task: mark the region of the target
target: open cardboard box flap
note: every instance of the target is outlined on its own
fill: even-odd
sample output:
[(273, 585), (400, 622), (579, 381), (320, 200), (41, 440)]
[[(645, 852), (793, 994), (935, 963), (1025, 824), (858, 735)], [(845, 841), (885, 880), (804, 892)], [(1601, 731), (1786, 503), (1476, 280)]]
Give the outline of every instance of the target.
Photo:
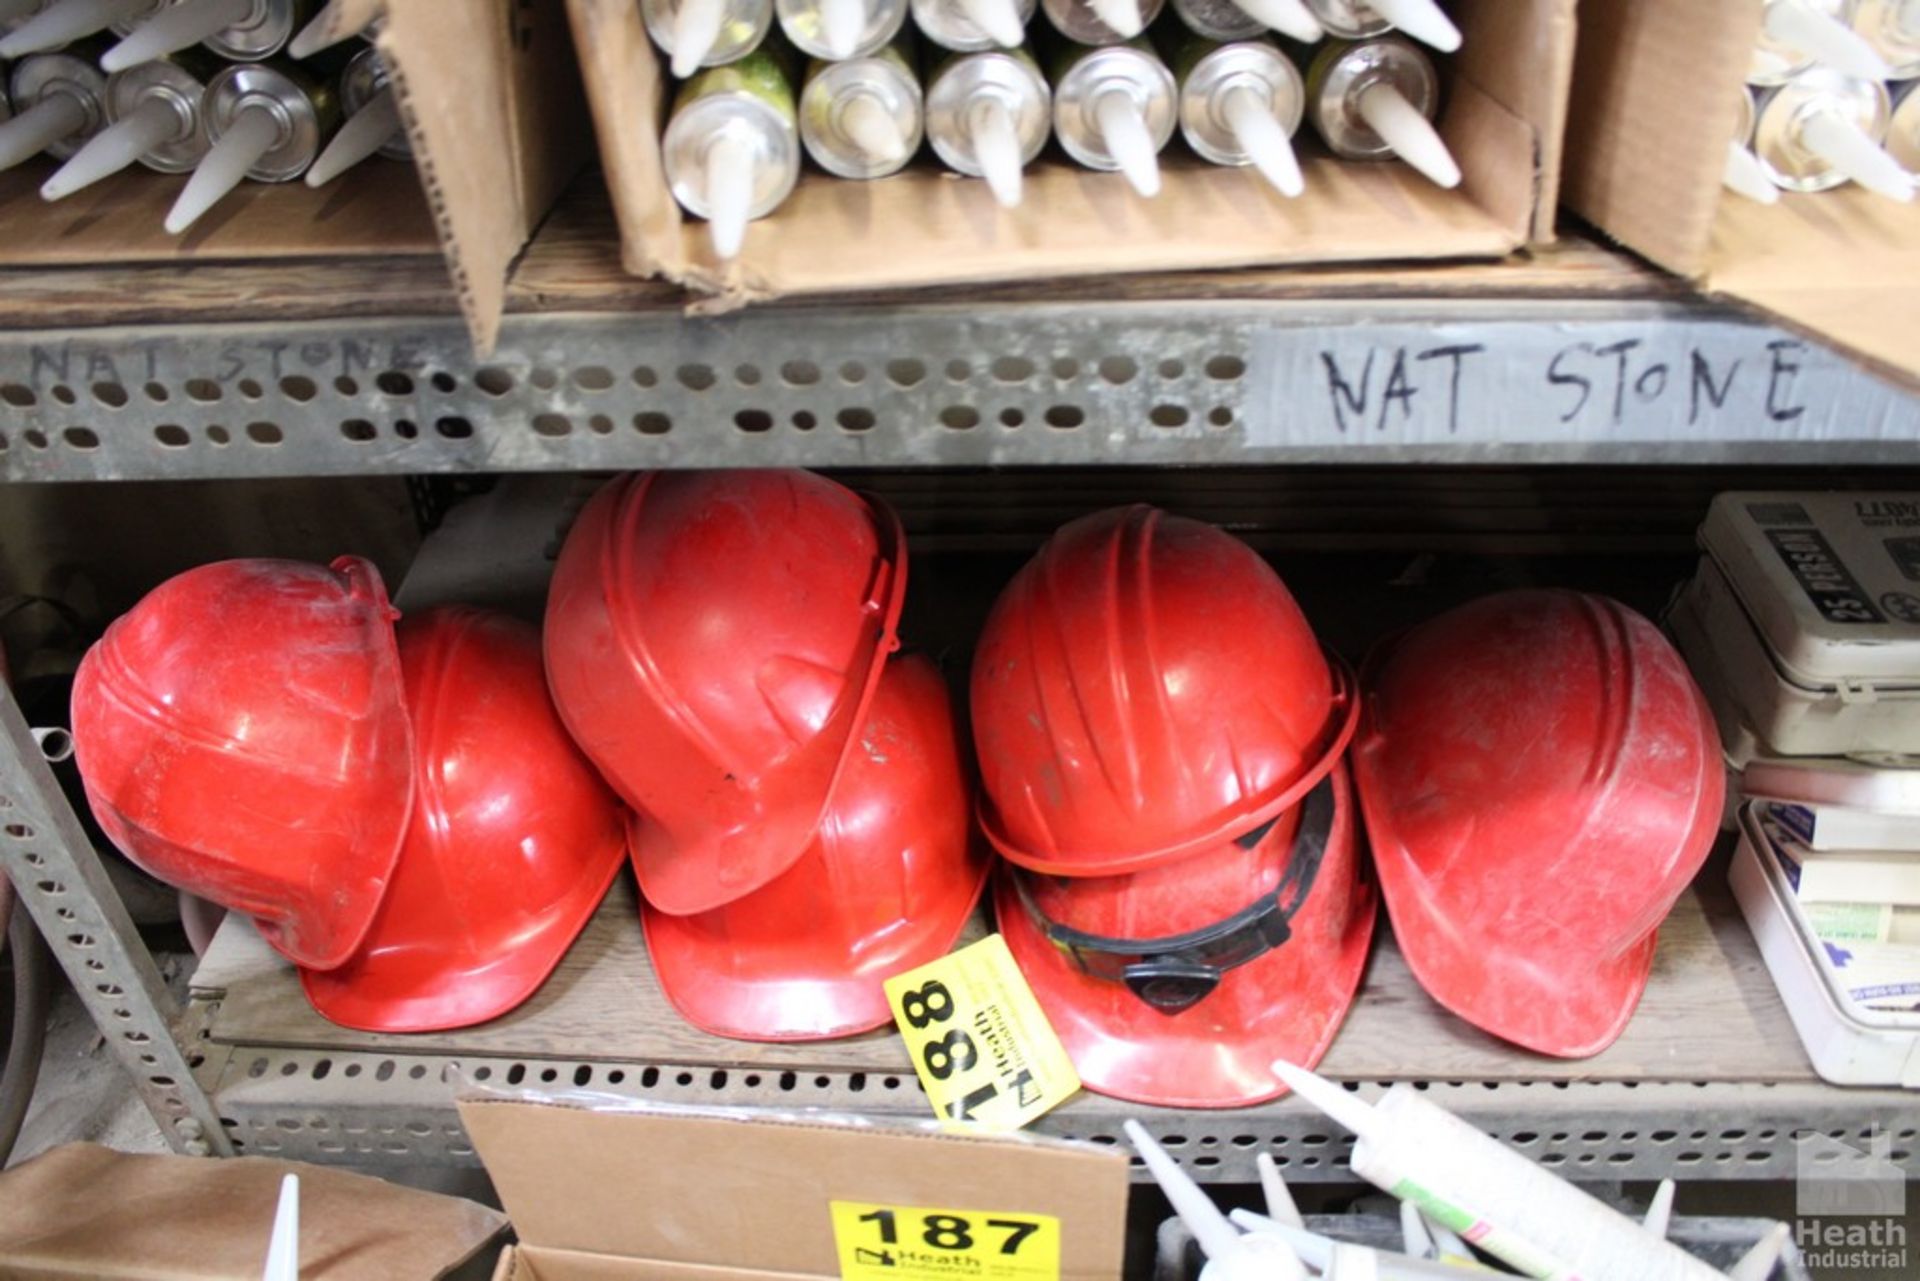
[(1569, 121), (1566, 203), (1615, 239), (1713, 293), (1758, 305), (1796, 328), (1830, 339), (1911, 377), (1920, 376), (1920, 314), (1914, 283), (1920, 277), (1920, 206), (1902, 206), (1853, 187), (1817, 194), (1787, 194), (1772, 208), (1723, 193), (1722, 174), (1762, 10), (1748, 0), (1679, 4), (1664, 0), (1584, 0)]
[(0, 266), (270, 259), (443, 253), (475, 345), (489, 351), (498, 333), (510, 265), (587, 154), (586, 114), (560, 0), (356, 0), (336, 13), (335, 28), (355, 32), (373, 17), (383, 19), (377, 43), (390, 70), (419, 173), (417, 183), (392, 162), (374, 158), (319, 192), (300, 183), (243, 185), (181, 237), (167, 235), (161, 223), (186, 180), (134, 168), (53, 205), (41, 201), (36, 192), (54, 164), (41, 159), (0, 177)]
[(497, 1273), (555, 1281), (621, 1277), (724, 1278), (839, 1278), (841, 1269), (828, 1208), (830, 1200), (1058, 1216), (1061, 1222), (1062, 1281), (1115, 1281), (1121, 1274), (1128, 1179), (1127, 1159), (1116, 1150), (1041, 1138), (943, 1133), (933, 1128), (817, 1114), (774, 1114), (650, 1105), (644, 1110), (602, 1111), (574, 1103), (467, 1097), (459, 1102), (461, 1118), (517, 1231), (522, 1247)]
[(1120, 175), (1089, 172), (1045, 156), (1029, 170), (1022, 207), (1001, 210), (982, 184), (919, 165), (891, 178), (864, 184), (807, 174), (780, 211), (751, 225), (740, 258), (724, 266), (712, 259), (704, 225), (682, 217), (666, 186), (658, 143), (666, 111), (662, 72), (632, 0), (568, 0), (629, 271), (674, 279), (727, 300), (1039, 277), (1270, 264), (1500, 255), (1551, 232), (1566, 89), (1572, 72), (1572, 0), (1463, 0), (1455, 7), (1467, 49), (1457, 60), (1440, 127), (1466, 174), (1462, 191), (1441, 191), (1403, 168), (1306, 158), (1307, 195), (1288, 202), (1250, 171), (1216, 168), (1167, 153), (1168, 179), (1152, 201), (1137, 198)]

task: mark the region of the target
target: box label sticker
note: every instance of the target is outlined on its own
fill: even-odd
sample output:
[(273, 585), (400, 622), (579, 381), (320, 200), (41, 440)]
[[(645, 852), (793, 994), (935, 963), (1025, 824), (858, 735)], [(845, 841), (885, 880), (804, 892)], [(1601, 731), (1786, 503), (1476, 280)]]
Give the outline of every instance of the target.
[(1018, 1129), (1074, 1094), (1081, 1084), (1063, 1047), (1051, 1028), (1001, 936), (995, 933), (964, 949), (886, 981), (885, 992), (920, 1079), (937, 1116), (945, 1122), (1005, 1130)]
[(830, 1209), (843, 1281), (1058, 1281), (1060, 1273), (1060, 1221), (1056, 1216), (887, 1205), (833, 1200)]
[(1764, 532), (1793, 577), (1824, 618), (1833, 623), (1882, 623), (1886, 620), (1822, 534), (1814, 529), (1769, 529)]

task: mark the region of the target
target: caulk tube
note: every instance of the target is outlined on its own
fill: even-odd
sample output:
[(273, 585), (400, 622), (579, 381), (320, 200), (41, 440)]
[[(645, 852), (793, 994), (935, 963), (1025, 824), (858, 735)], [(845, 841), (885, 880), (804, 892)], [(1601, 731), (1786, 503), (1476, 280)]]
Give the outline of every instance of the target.
[(1175, 13), (1190, 31), (1211, 40), (1224, 42), (1255, 38), (1272, 29), (1303, 43), (1315, 43), (1326, 34), (1303, 0), (1171, 0)]
[(872, 55), (887, 46), (901, 30), (907, 16), (908, 0), (775, 0), (775, 10), (784, 33), (792, 44), (809, 57), (824, 60), (842, 60)]
[(1898, 88), (1885, 139), (1885, 146), (1889, 154), (1908, 172), (1920, 173), (1920, 81), (1910, 81)]
[(1658, 1185), (1642, 1221), (1643, 1228), (1652, 1235), (1666, 1238), (1669, 1232), (1676, 1189), (1675, 1180), (1666, 1177)]
[(641, 0), (641, 14), (650, 37), (669, 57), (671, 74), (684, 80), (701, 68), (724, 65), (740, 60), (759, 47), (773, 21), (773, 0)]
[(1340, 1242), (1306, 1229), (1242, 1209), (1234, 1209), (1229, 1216), (1232, 1222), (1254, 1235), (1269, 1235), (1286, 1241), (1307, 1266), (1322, 1274), (1328, 1274), (1337, 1258), (1349, 1258), (1371, 1269), (1366, 1273), (1383, 1281), (1460, 1281), (1474, 1275), (1474, 1270), (1432, 1260), (1377, 1250), (1369, 1247)]
[(69, 158), (106, 124), (106, 78), (85, 55), (61, 52), (31, 55), (14, 65), (8, 85), (14, 117), (0, 126), (0, 169), (8, 169), (43, 151), (61, 160)]
[(748, 222), (769, 215), (791, 192), (799, 175), (800, 149), (795, 102), (787, 68), (775, 50), (764, 47), (737, 61), (704, 70), (681, 86), (663, 140), (664, 167), (671, 192), (685, 210), (708, 221), (714, 256), (724, 261), (738, 257)]
[(58, 49), (72, 42), (143, 18), (160, 10), (166, 0), (55, 0), (11, 28), (0, 41), (0, 58), (13, 59), (35, 52)]
[(1346, 159), (1373, 160), (1399, 158), (1442, 187), (1455, 187), (1462, 181), (1459, 168), (1431, 122), (1437, 111), (1440, 91), (1437, 73), (1431, 59), (1409, 41), (1392, 36), (1352, 42), (1331, 40), (1303, 52), (1311, 60), (1305, 72), (1307, 117), (1333, 154)]
[(1176, 89), (1173, 76), (1149, 43), (1141, 39), (1097, 48), (1064, 45), (1054, 65), (1053, 116), (1055, 133), (1070, 158), (1090, 169), (1121, 172), (1139, 195), (1152, 198), (1161, 188), (1157, 155), (1172, 136), (1176, 114)]
[(1007, 209), (1018, 206), (1022, 198), (1022, 172), (1046, 144), (1051, 122), (1050, 91), (1036, 64), (1024, 49), (947, 56), (929, 75), (926, 102), (926, 135), (937, 157), (949, 168), (964, 175), (984, 178), (998, 203)]
[(102, 57), (101, 64), (106, 71), (117, 71), (200, 44), (221, 57), (234, 62), (257, 62), (279, 55), (314, 12), (314, 0), (182, 0), (139, 25)]
[(1396, 30), (1444, 52), (1456, 51), (1462, 43), (1461, 33), (1435, 0), (1305, 0), (1326, 35), (1343, 40), (1365, 40), (1384, 35)]
[(110, 124), (90, 140), (41, 186), (40, 193), (48, 201), (58, 200), (137, 163), (161, 173), (183, 173), (197, 166), (211, 145), (200, 114), (207, 84), (219, 64), (208, 55), (191, 51), (177, 59), (148, 62), (108, 77), (106, 104)]
[(1165, 0), (1041, 0), (1042, 8), (1053, 28), (1069, 40), (1083, 45), (1104, 45), (1120, 43), (1137, 37), (1161, 12)]
[(1906, 80), (1920, 77), (1920, 0), (1857, 0), (1852, 22), (1853, 29), (1871, 44), (1888, 65), (1890, 80)]
[(1880, 81), (1859, 79), (1817, 67), (1782, 84), (1756, 92), (1755, 154), (1775, 184), (1788, 191), (1811, 192), (1828, 190), (1852, 180), (1883, 196), (1902, 202), (1914, 200), (1915, 178), (1879, 145), (1888, 132), (1892, 108), (1884, 85)]
[(1289, 197), (1301, 195), (1305, 185), (1292, 142), (1304, 115), (1305, 86), (1297, 66), (1271, 42), (1260, 40), (1216, 44), (1196, 36), (1185, 40), (1173, 58), (1180, 91), (1179, 111), (1182, 133), (1191, 149), (1205, 160), (1221, 166), (1254, 166), (1274, 188)]
[(357, 28), (348, 26), (343, 15), (344, 0), (328, 0), (315, 14), (289, 41), (286, 47), (286, 55), (296, 60), (305, 60), (326, 49), (356, 36), (370, 42), (377, 35), (380, 24), (378, 17)]
[(1353, 1173), (1401, 1199), (1413, 1201), (1426, 1215), (1528, 1276), (1586, 1281), (1724, 1281), (1719, 1272), (1671, 1244), (1648, 1233), (1630, 1219), (1427, 1100), (1406, 1083), (1394, 1086), (1373, 1106), (1313, 1073), (1280, 1059), (1272, 1065), (1277, 1076), (1304, 1099), (1358, 1136), (1350, 1160)]
[(339, 81), (340, 98), (345, 119), (333, 137), (303, 177), (308, 187), (319, 187), (376, 154), (395, 160), (411, 161), (412, 155), (394, 93), (378, 50), (370, 46), (357, 52), (343, 69)]
[(166, 217), (165, 228), (170, 234), (182, 233), (245, 179), (266, 183), (288, 182), (302, 176), (339, 124), (339, 104), (333, 89), (294, 64), (241, 63), (228, 66), (209, 82), (202, 114), (213, 144)]
[(1295, 1227), (1304, 1227), (1304, 1221), (1273, 1157), (1268, 1153), (1262, 1152), (1256, 1155), (1255, 1164), (1267, 1211), (1267, 1217), (1279, 1223)]
[(1127, 1119), (1122, 1127), (1181, 1221), (1189, 1228), (1207, 1261), (1200, 1274), (1200, 1281), (1306, 1281), (1306, 1270), (1294, 1249), (1275, 1235), (1241, 1235), (1185, 1171), (1180, 1168), (1136, 1120)]
[(809, 68), (799, 104), (799, 131), (808, 154), (826, 171), (840, 177), (865, 180), (887, 176), (899, 171), (918, 148), (923, 136), (924, 113), (921, 88), (900, 41), (866, 57), (838, 62), (813, 62)]
[(1863, 78), (1885, 79), (1891, 70), (1872, 44), (1850, 26), (1857, 0), (1765, 0), (1762, 29), (1749, 70), (1749, 83), (1773, 84), (1817, 64)]
[(916, 29), (932, 44), (957, 52), (975, 52), (998, 48), (1014, 49), (1025, 42), (1025, 27), (1036, 11), (1038, 0), (910, 0), (910, 8)]
[(1776, 204), (1780, 190), (1751, 148), (1756, 120), (1752, 90), (1743, 85), (1739, 92), (1740, 113), (1735, 137), (1729, 144), (1727, 158), (1723, 174), (1723, 185), (1736, 193), (1762, 204)]

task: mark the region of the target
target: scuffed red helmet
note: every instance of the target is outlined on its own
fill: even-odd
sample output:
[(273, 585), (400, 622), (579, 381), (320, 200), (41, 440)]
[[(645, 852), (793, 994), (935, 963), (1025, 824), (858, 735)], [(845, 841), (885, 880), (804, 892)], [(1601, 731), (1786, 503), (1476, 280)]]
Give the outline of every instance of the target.
[(563, 547), (549, 594), (544, 645), (549, 683), (562, 718), (587, 755), (643, 818), (631, 839), (640, 886), (653, 906), (676, 915), (707, 911), (756, 890), (794, 864), (809, 843), (896, 638), (906, 579), (905, 541), (892, 511), (824, 478), (800, 471), (638, 472), (610, 482), (587, 506)]
[(988, 871), (984, 849), (974, 841), (968, 791), (946, 687), (931, 663), (915, 655), (893, 659), (813, 843), (801, 860), (764, 887), (713, 912), (672, 917), (643, 905), (642, 914), (650, 952), (665, 995), (692, 1024), (719, 1035), (756, 1040), (802, 1040), (843, 1036), (883, 1026), (891, 1019), (882, 981), (947, 953), (973, 911)]
[(1376, 910), (1372, 887), (1359, 878), (1353, 807), (1345, 766), (1336, 766), (1305, 799), (1247, 845), (1231, 842), (1172, 864), (1123, 876), (1084, 878), (1043, 877), (1003, 866), (994, 891), (1001, 932), (1088, 1089), (1117, 1098), (1161, 1106), (1210, 1108), (1252, 1105), (1286, 1092), (1268, 1066), (1276, 1058), (1315, 1065), (1330, 1045), (1351, 1003), (1363, 970)]
[(146, 871), (183, 890), (254, 917), (267, 941), (298, 964), (324, 969), (342, 963), (357, 948), (387, 887), (413, 801), (411, 744), (391, 609), (377, 570), (365, 560), (343, 556), (329, 567), (283, 560), (234, 560), (201, 566), (166, 581), (115, 622), (84, 658), (76, 675), (72, 704), (75, 751), (91, 808), (110, 840)]
[(1646, 984), (1659, 925), (1710, 851), (1722, 809), (1724, 778), (1716, 727), (1683, 661), (1651, 623), (1615, 601), (1570, 591), (1529, 590), (1492, 595), (1441, 615), (1390, 643), (1369, 667), (1367, 713), (1355, 750), (1355, 769), (1379, 878), (1398, 942), (1415, 976), (1441, 1005), (1489, 1032), (1540, 1053), (1577, 1058), (1599, 1053), (1623, 1031)]
[(418, 1032), (469, 1026), (502, 1015), (527, 999), (547, 978), (594, 911), (626, 857), (625, 809), (567, 735), (548, 697), (537, 630), (508, 616), (464, 607), (442, 607), (408, 617), (397, 632), (415, 744), (416, 805), (388, 892), (358, 952), (346, 964), (324, 972), (302, 970), (302, 982), (314, 1009), (337, 1024), (373, 1032)]
[(1342, 671), (1329, 663), (1294, 600), (1274, 571), (1245, 544), (1214, 527), (1141, 505), (1098, 512), (1062, 527), (1002, 592), (980, 638), (972, 673), (972, 712), (984, 793), (982, 825), (1001, 854), (1033, 870), (1072, 876), (1112, 875), (1152, 867), (1235, 840), (1296, 804), (1332, 767), (1353, 731), (1355, 703)]

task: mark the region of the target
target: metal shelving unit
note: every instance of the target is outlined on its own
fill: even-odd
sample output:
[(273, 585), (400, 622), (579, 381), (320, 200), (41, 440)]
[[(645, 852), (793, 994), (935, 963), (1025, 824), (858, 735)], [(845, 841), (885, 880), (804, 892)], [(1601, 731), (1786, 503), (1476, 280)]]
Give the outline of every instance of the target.
[[(0, 271), (0, 482), (591, 470), (677, 465), (915, 466), (1304, 463), (1920, 464), (1920, 398), (1812, 342), (1679, 292), (1670, 280), (1585, 241), (1517, 263), (1173, 277), (975, 289), (901, 300), (845, 299), (689, 319), (657, 288), (620, 276), (602, 207), (577, 200), (558, 213), (521, 265), (500, 349), (483, 361), (471, 355), (437, 266), (419, 261)], [(10, 699), (0, 692), (0, 858), (174, 1146), (193, 1153), (264, 1152), (355, 1163), (471, 1162), (449, 1100), (460, 1081), (766, 1105), (919, 1113), (924, 1103), (889, 1037), (778, 1055), (696, 1036), (645, 1048), (586, 1048), (518, 1015), (494, 1043), (331, 1037), (321, 1030), (250, 1023), (238, 1008), (286, 978), (223, 941), (223, 973), (203, 970), (186, 1011), (176, 1011)], [(1810, 1126), (1841, 1138), (1891, 1130), (1897, 1163), (1919, 1172), (1920, 1098), (1897, 1091), (1836, 1089), (1814, 1081), (1737, 915), (1708, 894), (1688, 946), (1699, 966), (1655, 979), (1689, 995), (1636, 1054), (1693, 1034), (1697, 1052), (1569, 1065), (1473, 1049), (1383, 957), (1356, 1020), (1380, 1019), (1374, 1037), (1422, 1052), (1436, 1097), (1542, 1158), (1597, 1179), (1791, 1177), (1791, 1133)], [(1294, 1178), (1339, 1177), (1346, 1141), (1294, 1103), (1181, 1115), (1174, 1147), (1204, 1178), (1247, 1179), (1255, 1150), (1287, 1157)], [(1110, 1143), (1129, 1107), (1082, 1096), (1041, 1127)], [(1408, 1071), (1337, 1049), (1329, 1067), (1369, 1090)], [(584, 962), (624, 982), (607, 944)]]

